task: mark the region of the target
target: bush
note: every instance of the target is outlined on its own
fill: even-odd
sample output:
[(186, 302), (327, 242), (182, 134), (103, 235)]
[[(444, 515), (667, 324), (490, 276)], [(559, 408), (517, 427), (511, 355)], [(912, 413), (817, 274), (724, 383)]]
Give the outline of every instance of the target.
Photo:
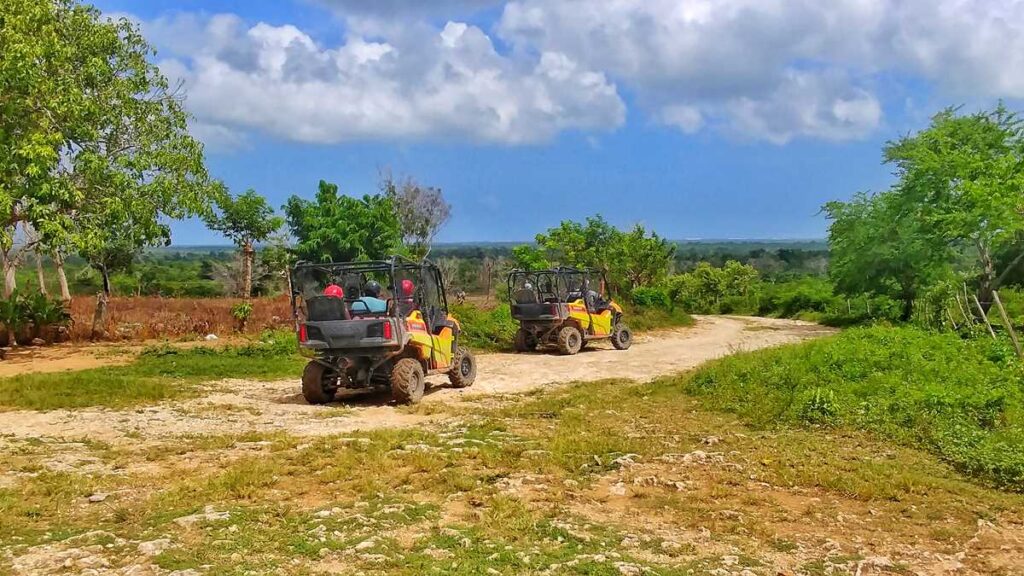
[(627, 325), (635, 332), (674, 327), (688, 326), (693, 324), (693, 318), (681, 309), (665, 309), (658, 307), (649, 307), (632, 306), (624, 308), (624, 319)]
[(463, 342), (471, 348), (479, 350), (506, 350), (511, 348), (515, 333), (519, 324), (512, 319), (509, 304), (501, 304), (491, 310), (485, 310), (469, 304), (458, 304), (451, 307), (451, 313), (461, 324)]
[(764, 285), (758, 308), (758, 313), (765, 316), (796, 317), (814, 315), (823, 315), (831, 309), (837, 311), (844, 301), (834, 295), (831, 283), (826, 279), (814, 277), (808, 277), (779, 284)]
[[(693, 271), (669, 277), (665, 282), (666, 293), (673, 304), (681, 306), (686, 312), (709, 314), (725, 312), (753, 311), (749, 301), (755, 297), (760, 284), (759, 273), (753, 267), (729, 260), (722, 268), (716, 268), (705, 262), (699, 263)], [(723, 302), (727, 309), (722, 311)]]
[(8, 331), (14, 334), (19, 342), (26, 343), (35, 338), (40, 338), (48, 342), (56, 342), (71, 324), (72, 320), (69, 311), (63, 302), (40, 293), (25, 294), (15, 291), (9, 298), (0, 300), (0, 322), (3, 326), (4, 338)]
[(669, 310), (673, 307), (672, 302), (667, 292), (661, 288), (649, 287), (639, 287), (633, 290), (631, 298), (634, 305), (641, 307), (657, 308), (664, 310)]
[(1002, 343), (984, 339), (965, 341), (954, 335), (932, 333), (912, 328), (856, 328), (830, 338), (777, 349), (737, 355), (713, 363), (699, 370), (684, 383), (687, 391), (702, 396), (711, 406), (738, 414), (756, 425), (834, 425), (865, 429), (897, 441), (931, 450), (961, 471), (1000, 487), (1024, 492), (1024, 401), (1021, 396), (1024, 371)]

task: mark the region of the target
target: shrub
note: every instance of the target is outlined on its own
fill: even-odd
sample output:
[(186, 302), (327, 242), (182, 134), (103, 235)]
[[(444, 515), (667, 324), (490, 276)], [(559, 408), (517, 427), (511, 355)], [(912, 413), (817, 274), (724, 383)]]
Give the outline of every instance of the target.
[(842, 304), (843, 300), (834, 295), (832, 285), (825, 278), (807, 277), (800, 279), (778, 284), (766, 285), (762, 293), (758, 310), (759, 315), (786, 317), (795, 317), (812, 314), (823, 315), (831, 309), (838, 309)]
[(72, 323), (72, 318), (64, 303), (57, 299), (53, 299), (41, 293), (24, 294), (16, 291), (9, 298), (0, 300), (0, 322), (3, 326), (4, 333), (10, 332), (21, 342), (28, 342), (35, 338), (40, 338), (48, 342), (56, 342)]
[(460, 322), (463, 340), (468, 347), (480, 350), (504, 350), (510, 348), (518, 325), (512, 318), (509, 304), (501, 304), (491, 310), (485, 310), (469, 304), (458, 304), (451, 307), (452, 314)]
[(669, 310), (673, 307), (672, 302), (668, 294), (664, 289), (652, 287), (639, 287), (633, 290), (631, 298), (634, 305), (642, 307), (658, 308), (664, 310)]
[(834, 337), (782, 348), (737, 355), (706, 365), (684, 383), (687, 391), (701, 396), (713, 407), (736, 413), (754, 424), (764, 426), (802, 424), (848, 426), (870, 430), (890, 439), (931, 450), (961, 471), (1002, 487), (1024, 492), (1024, 400), (1022, 394), (1024, 371), (1017, 361), (1005, 353), (1004, 345), (987, 339), (965, 341), (954, 335), (930, 333), (917, 328), (854, 328)]
[(706, 262), (700, 262), (692, 271), (672, 276), (665, 281), (665, 290), (672, 303), (681, 306), (686, 312), (711, 314), (722, 312), (722, 302), (728, 302), (726, 312), (753, 311), (749, 301), (755, 296), (760, 285), (759, 273), (753, 267), (729, 260), (719, 269)]
[(251, 302), (247, 301), (242, 301), (233, 305), (230, 311), (231, 315), (236, 322), (236, 331), (240, 332), (244, 332), (246, 326), (253, 313), (253, 306)]

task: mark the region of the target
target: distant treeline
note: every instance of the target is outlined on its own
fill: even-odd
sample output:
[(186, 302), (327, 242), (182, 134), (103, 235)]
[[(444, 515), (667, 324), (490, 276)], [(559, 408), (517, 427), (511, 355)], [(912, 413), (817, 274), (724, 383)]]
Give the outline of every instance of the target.
[[(145, 250), (129, 270), (113, 274), (111, 279), (113, 294), (178, 297), (214, 297), (231, 296), (238, 289), (239, 255), (235, 246), (175, 246)], [(828, 253), (824, 241), (678, 241), (674, 262), (675, 272), (688, 272), (704, 261), (719, 267), (731, 260), (753, 266), (765, 278), (778, 280), (793, 277), (825, 274)], [(450, 271), (449, 280), (453, 288), (472, 294), (483, 294), (488, 288), (487, 276), (489, 272), (491, 292), (503, 285), (503, 275), (513, 262), (512, 249), (521, 243), (451, 243), (435, 245), (430, 257)], [(72, 255), (67, 258), (65, 265), (72, 293), (76, 295), (94, 295), (102, 289), (102, 277), (80, 257)], [(254, 294), (268, 296), (287, 291), (284, 277), (261, 265), (262, 248), (257, 247), (253, 286)], [(38, 282), (34, 269), (19, 269), (19, 284), (31, 290)], [(52, 262), (44, 259), (44, 276), (50, 284), (56, 283)]]

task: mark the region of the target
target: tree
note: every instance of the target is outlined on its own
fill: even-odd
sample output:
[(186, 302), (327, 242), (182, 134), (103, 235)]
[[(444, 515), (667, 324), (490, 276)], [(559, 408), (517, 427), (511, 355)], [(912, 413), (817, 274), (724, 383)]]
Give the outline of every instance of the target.
[(260, 254), (260, 260), (262, 265), (277, 282), (277, 286), (283, 286), (290, 297), (292, 291), (290, 271), (295, 259), (286, 235), (282, 233), (278, 233), (271, 236)]
[(440, 188), (422, 186), (409, 177), (400, 183), (396, 183), (389, 173), (384, 173), (381, 178), (380, 188), (383, 195), (391, 200), (401, 230), (403, 242), (410, 256), (418, 260), (424, 259), (430, 252), (434, 238), (450, 217), (451, 207), (444, 198)]
[(361, 199), (339, 194), (338, 185), (321, 181), (315, 200), (311, 201), (295, 196), (290, 197), (284, 208), (287, 224), (296, 242), (294, 249), (298, 259), (316, 262), (369, 260), (382, 259), (395, 252), (402, 246), (402, 233), (393, 205), (392, 199), (385, 195), (364, 195)]
[(653, 285), (663, 279), (669, 272), (669, 268), (674, 259), (676, 246), (652, 232), (648, 235), (644, 227), (638, 223), (629, 233), (618, 233), (618, 238), (614, 245), (612, 260), (615, 266), (610, 273), (610, 281), (621, 290), (631, 291), (637, 287)]
[(829, 202), (823, 209), (832, 221), (829, 230), (830, 257), (829, 274), (838, 292), (848, 295), (869, 294), (887, 296), (902, 302), (901, 319), (909, 320), (913, 311), (914, 302), (930, 286), (948, 272), (953, 253), (949, 243), (918, 215), (919, 211), (914, 205), (906, 205), (911, 198), (895, 190), (874, 195), (858, 194), (850, 202)]
[(524, 270), (540, 270), (549, 269), (551, 266), (544, 251), (537, 247), (532, 245), (520, 245), (512, 248), (513, 267)]
[(217, 201), (218, 212), (209, 216), (206, 220), (207, 224), (211, 229), (222, 233), (240, 248), (242, 254), (243, 276), (242, 296), (250, 299), (252, 292), (252, 274), (255, 250), (254, 244), (266, 240), (284, 224), (283, 219), (274, 215), (274, 210), (263, 197), (251, 189), (234, 198), (228, 193), (222, 194)]
[[(81, 256), (86, 259), (90, 266), (102, 276), (102, 292), (98, 295), (91, 332), (92, 340), (103, 339), (106, 335), (107, 313), (109, 301), (112, 292), (110, 278), (113, 273), (130, 270), (141, 250), (138, 240), (134, 236), (131, 227), (113, 228), (104, 232), (102, 238), (88, 244), (81, 251)], [(165, 235), (165, 243), (169, 245), (170, 237), (168, 228)]]
[(885, 162), (894, 164), (900, 181), (893, 191), (901, 197), (899, 205), (906, 209), (906, 217), (916, 219), (926, 228), (945, 239), (947, 243), (970, 247), (976, 254), (977, 297), (987, 309), (992, 300), (992, 294), (1024, 259), (1024, 249), (1015, 255), (999, 270), (995, 255), (1021, 240), (1024, 230), (1024, 123), (1001, 104), (994, 111), (959, 116), (956, 109), (947, 109), (936, 115), (927, 129), (888, 144), (885, 149)]
[(62, 146), (89, 134), (89, 125), (99, 112), (90, 104), (90, 95), (102, 89), (105, 65), (100, 57), (110, 39), (109, 29), (97, 24), (98, 11), (90, 7), (79, 6), (71, 0), (6, 0), (0, 17), (0, 243), (5, 275), (5, 294), (13, 289), (13, 268), (19, 263), (12, 252), (19, 223), (28, 223), (41, 230), (36, 224), (53, 217), (55, 207), (69, 207), (77, 200), (68, 188), (52, 179), (52, 173), (60, 161)]
[(103, 294), (97, 305), (97, 316), (104, 315), (111, 267), (146, 246), (162, 244), (170, 238), (166, 220), (207, 213), (214, 191), (209, 185), (200, 144), (189, 135), (181, 99), (150, 60), (153, 52), (134, 24), (124, 18), (112, 22), (94, 8), (69, 0), (12, 0), (5, 3), (0, 33), (0, 209), (0, 251), (10, 248), (18, 222), (29, 224), (39, 235), (40, 242), (57, 253), (75, 249), (88, 258), (94, 268), (108, 271)]
[[(607, 273), (612, 292), (630, 292), (636, 287), (652, 284), (667, 275), (675, 254), (675, 245), (661, 238), (655, 233), (648, 233), (642, 225), (636, 225), (627, 233), (622, 232), (598, 215), (586, 219), (585, 223), (564, 220), (559, 226), (536, 236), (537, 245), (544, 249), (544, 259), (563, 265), (584, 268), (591, 268)], [(519, 256), (536, 260), (537, 255), (521, 249)]]
[(563, 265), (584, 268), (592, 268), (606, 272), (611, 268), (615, 245), (620, 236), (620, 232), (600, 215), (588, 218), (582, 223), (568, 220), (561, 222), (559, 226), (536, 236), (536, 243), (547, 252), (548, 260)]

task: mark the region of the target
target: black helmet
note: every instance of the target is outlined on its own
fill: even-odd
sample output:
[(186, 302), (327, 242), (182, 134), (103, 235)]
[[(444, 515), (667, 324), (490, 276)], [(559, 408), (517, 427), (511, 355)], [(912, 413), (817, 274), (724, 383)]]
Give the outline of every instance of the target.
[(364, 287), (364, 291), (368, 296), (375, 297), (379, 297), (382, 289), (380, 284), (376, 280), (371, 280), (366, 283)]

